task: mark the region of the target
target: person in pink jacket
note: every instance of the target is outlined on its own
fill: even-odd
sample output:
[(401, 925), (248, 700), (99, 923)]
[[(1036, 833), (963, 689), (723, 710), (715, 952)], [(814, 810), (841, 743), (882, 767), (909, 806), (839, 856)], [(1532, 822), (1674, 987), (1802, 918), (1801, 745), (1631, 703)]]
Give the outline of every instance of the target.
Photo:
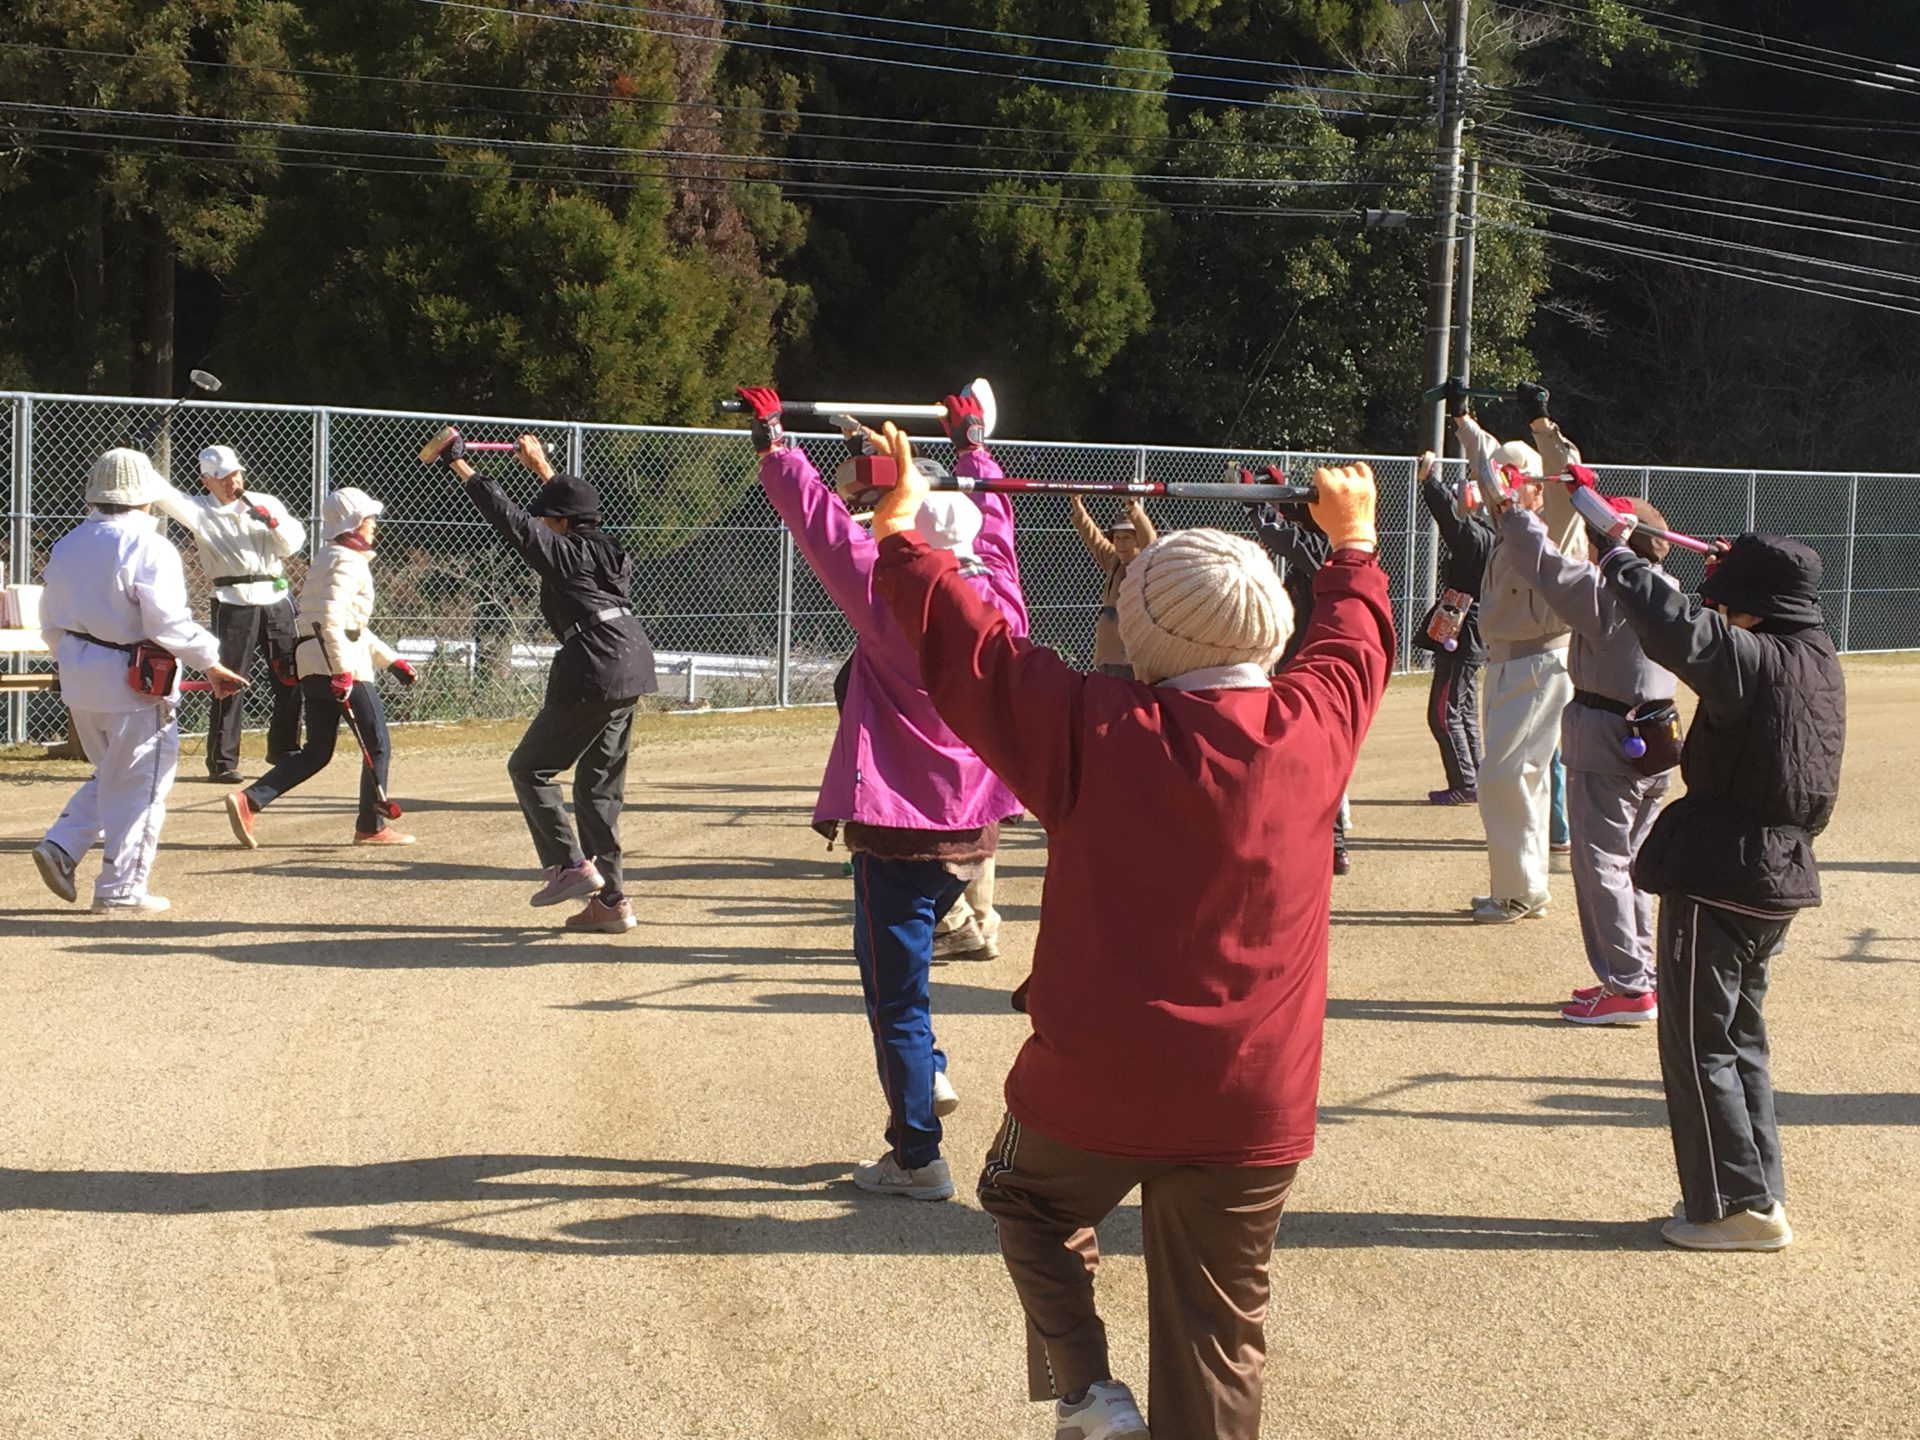
[[(854, 1183), (867, 1191), (942, 1201), (954, 1194), (939, 1119), (959, 1105), (932, 1028), (929, 981), (934, 927), (995, 852), (1000, 823), (1021, 813), (1020, 801), (943, 722), (921, 683), (919, 656), (873, 591), (877, 544), (802, 451), (785, 439), (777, 392), (752, 386), (739, 391), (751, 410), (761, 485), (811, 567), (857, 634), (846, 696), (813, 816), (817, 827), (843, 827), (853, 866), (855, 901), (853, 942), (888, 1115), (885, 1155), (854, 1170)], [(1022, 636), (1028, 624), (1014, 553), (1012, 510), (1005, 497), (944, 494), (923, 509), (920, 533), (930, 546), (953, 552), (966, 583)], [(955, 472), (993, 478), (1001, 473), (983, 447), (977, 404), (949, 396), (947, 428), (959, 451)]]

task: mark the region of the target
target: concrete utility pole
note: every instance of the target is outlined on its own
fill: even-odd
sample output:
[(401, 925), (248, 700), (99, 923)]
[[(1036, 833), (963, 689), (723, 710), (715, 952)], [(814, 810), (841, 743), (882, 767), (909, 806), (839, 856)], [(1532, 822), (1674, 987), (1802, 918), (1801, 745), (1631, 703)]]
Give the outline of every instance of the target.
[(1457, 342), (1450, 368), (1457, 377), (1470, 381), (1472, 374), (1472, 350), (1477, 216), (1478, 156), (1470, 154), (1465, 160), (1459, 231), (1459, 255), (1457, 288)]
[[(1465, 111), (1464, 96), (1467, 55), (1467, 0), (1448, 0), (1445, 49), (1436, 80), (1438, 115), (1433, 191), (1434, 231), (1430, 249), (1425, 375), (1427, 388), (1443, 385), (1448, 380), (1451, 352), (1457, 216)], [(1446, 402), (1435, 401), (1423, 417), (1423, 447), (1445, 454)]]

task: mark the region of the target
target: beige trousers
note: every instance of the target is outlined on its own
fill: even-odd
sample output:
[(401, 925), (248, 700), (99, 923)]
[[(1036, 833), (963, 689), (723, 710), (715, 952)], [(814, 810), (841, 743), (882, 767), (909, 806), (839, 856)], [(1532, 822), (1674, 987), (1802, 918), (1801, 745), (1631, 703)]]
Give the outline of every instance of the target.
[(1001, 920), (993, 904), (995, 892), (995, 857), (988, 857), (979, 875), (972, 881), (950, 909), (936, 924), (934, 933), (937, 937), (964, 928), (969, 921), (977, 922), (985, 939), (992, 940), (997, 934)]

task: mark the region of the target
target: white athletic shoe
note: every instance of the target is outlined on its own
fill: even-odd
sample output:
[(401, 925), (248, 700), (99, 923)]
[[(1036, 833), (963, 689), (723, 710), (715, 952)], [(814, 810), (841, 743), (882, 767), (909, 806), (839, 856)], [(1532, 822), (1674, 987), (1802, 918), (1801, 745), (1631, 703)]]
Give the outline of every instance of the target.
[(75, 876), (76, 862), (58, 846), (49, 840), (43, 840), (34, 849), (32, 854), (41, 877), (49, 890), (65, 902), (74, 903), (78, 897)]
[(947, 1162), (938, 1157), (927, 1165), (911, 1170), (903, 1169), (889, 1152), (874, 1163), (856, 1166), (852, 1174), (853, 1183), (859, 1188), (877, 1194), (896, 1195), (917, 1200), (942, 1201), (953, 1197), (954, 1187)]
[(1788, 1247), (1794, 1239), (1782, 1205), (1776, 1201), (1765, 1211), (1741, 1210), (1716, 1221), (1696, 1224), (1685, 1219), (1684, 1212), (1662, 1225), (1662, 1237), (1669, 1243), (1682, 1248), (1706, 1251), (1777, 1251)]
[[(1476, 897), (1471, 916), (1475, 923), (1490, 924), (1508, 923), (1518, 919), (1543, 917), (1547, 913), (1548, 899), (1543, 896), (1535, 900), (1516, 899), (1496, 902), (1489, 897)], [(1484, 899), (1489, 903), (1483, 905), (1479, 902)]]
[(170, 902), (167, 898), (154, 895), (145, 895), (121, 900), (94, 899), (91, 909), (95, 913), (131, 917), (154, 916), (170, 909)]
[(1069, 1407), (1065, 1401), (1056, 1401), (1056, 1440), (1150, 1440), (1150, 1432), (1129, 1389), (1123, 1382), (1109, 1380), (1093, 1383), (1079, 1404)]
[(935, 1070), (933, 1084), (934, 1109), (936, 1116), (944, 1117), (959, 1109), (960, 1097), (945, 1073)]

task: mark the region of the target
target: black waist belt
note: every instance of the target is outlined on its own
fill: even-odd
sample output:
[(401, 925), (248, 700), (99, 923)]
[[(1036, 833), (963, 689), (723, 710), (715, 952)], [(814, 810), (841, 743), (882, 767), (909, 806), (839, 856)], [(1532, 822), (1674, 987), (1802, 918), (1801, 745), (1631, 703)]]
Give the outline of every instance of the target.
[(1610, 712), (1624, 717), (1637, 707), (1632, 703), (1619, 701), (1595, 692), (1576, 689), (1573, 696), (1574, 703), (1590, 708)]
[(560, 640), (563, 645), (592, 627), (615, 619), (632, 612), (623, 607), (610, 607), (593, 613), (571, 627), (561, 635)]
[(273, 583), (281, 577), (265, 574), (245, 574), (216, 577), (211, 582), (216, 588), (258, 583)]
[(91, 645), (114, 650), (130, 655), (135, 653), (139, 642), (131, 643), (112, 642), (101, 639), (84, 632), (68, 631), (71, 636)]

